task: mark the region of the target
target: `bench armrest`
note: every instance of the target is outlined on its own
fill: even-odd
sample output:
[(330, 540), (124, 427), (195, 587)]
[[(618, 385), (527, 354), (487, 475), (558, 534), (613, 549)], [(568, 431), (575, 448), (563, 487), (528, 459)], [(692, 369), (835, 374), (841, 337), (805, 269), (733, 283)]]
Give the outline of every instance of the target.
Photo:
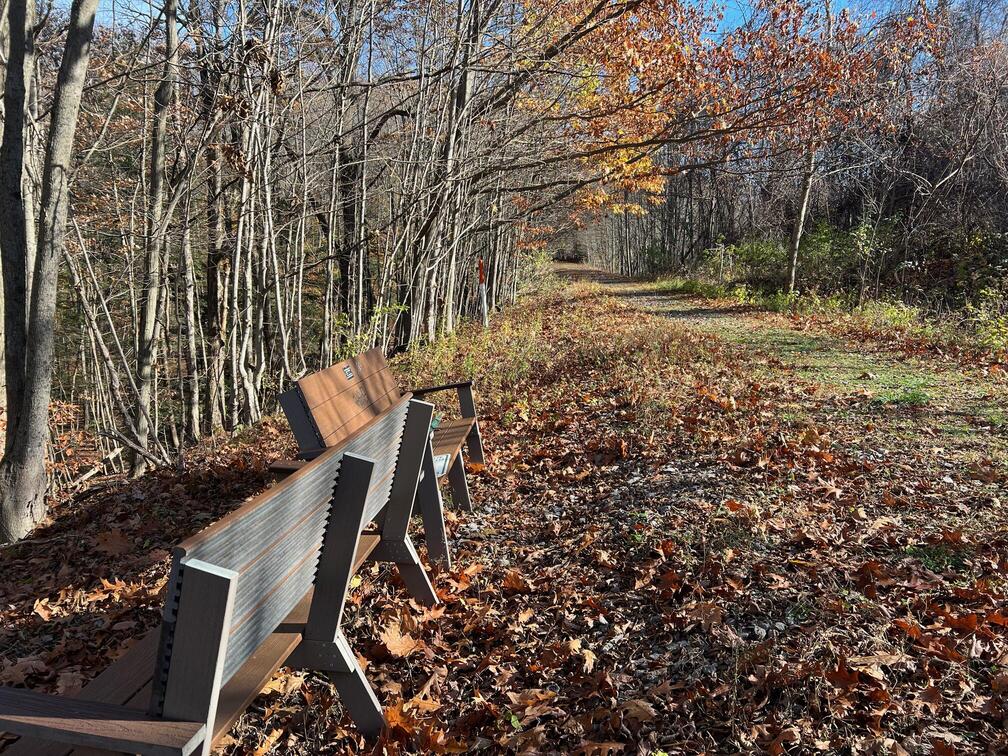
[(0, 728), (22, 736), (35, 737), (74, 746), (96, 748), (122, 752), (150, 754), (156, 756), (187, 756), (198, 748), (207, 736), (205, 723), (172, 721), (152, 717), (143, 711), (118, 705), (44, 694), (36, 691), (1, 687), (0, 692)]
[(413, 389), (412, 392), (416, 397), (422, 397), (428, 394), (451, 390), (456, 390), (472, 386), (472, 381), (466, 381), (421, 388)]
[(472, 380), (413, 390), (413, 394), (422, 398), (425, 394), (454, 389), (457, 393), (461, 418), (471, 418), (475, 420), (465, 442), (471, 459), (476, 463), (484, 464), (485, 460), (474, 398)]
[(287, 476), (297, 471), (308, 462), (305, 460), (277, 460), (269, 465), (268, 470), (272, 473), (279, 476)]

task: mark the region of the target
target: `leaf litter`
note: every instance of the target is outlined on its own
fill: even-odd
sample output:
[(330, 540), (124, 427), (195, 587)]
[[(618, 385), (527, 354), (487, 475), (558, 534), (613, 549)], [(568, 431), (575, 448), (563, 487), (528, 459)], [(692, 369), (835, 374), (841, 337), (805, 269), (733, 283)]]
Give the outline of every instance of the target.
[[(223, 753), (693, 753), (704, 752), (991, 753), (1005, 751), (1008, 710), (1008, 558), (1003, 459), (959, 460), (976, 448), (934, 450), (863, 397), (829, 391), (760, 353), (641, 312), (589, 285), (541, 294), (497, 318), (490, 335), (467, 329), (449, 349), (437, 344), (398, 361), (406, 386), (476, 374), (481, 423), (490, 463), (471, 467), (472, 515), (445, 506), (456, 564), (433, 574), (442, 605), (428, 609), (410, 601), (393, 569), (372, 564), (355, 582), (345, 622), (348, 638), (385, 706), (389, 729), (377, 745), (362, 742), (323, 675), (283, 670), (220, 745)], [(268, 484), (267, 463), (292, 451), (283, 423), (270, 419), (251, 434), (209, 444), (189, 454), (185, 469), (157, 471), (138, 481), (104, 480), (54, 508), (53, 521), (27, 542), (0, 550), (0, 682), (52, 691), (74, 691), (157, 621), (171, 546)]]

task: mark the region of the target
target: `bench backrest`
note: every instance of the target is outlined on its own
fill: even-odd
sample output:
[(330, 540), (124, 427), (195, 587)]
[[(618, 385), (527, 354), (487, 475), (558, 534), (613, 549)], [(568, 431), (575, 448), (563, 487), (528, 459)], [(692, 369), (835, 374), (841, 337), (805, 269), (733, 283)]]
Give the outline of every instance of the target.
[[(392, 404), (378, 419), (274, 486), (175, 548), (172, 559), (151, 708), (154, 713), (178, 717), (177, 712), (162, 709), (173, 688), (172, 677), (205, 660), (180, 658), (180, 639), (204, 637), (211, 644), (216, 622), (226, 640), (215, 688), (225, 685), (313, 587), (324, 535), (330, 522), (344, 526), (339, 517), (340, 502), (333, 499), (343, 457), (347, 452), (374, 461), (365, 508), (364, 524), (370, 522), (388, 503), (409, 405), (409, 395)], [(197, 592), (213, 594), (215, 582), (232, 582), (230, 605), (223, 619), (217, 618), (221, 612), (206, 608)], [(216, 671), (208, 668), (205, 673), (212, 677)]]
[(379, 416), (402, 397), (402, 393), (380, 349), (372, 349), (353, 358), (299, 379), (294, 387), (280, 395), (279, 399), (303, 454), (336, 445)]

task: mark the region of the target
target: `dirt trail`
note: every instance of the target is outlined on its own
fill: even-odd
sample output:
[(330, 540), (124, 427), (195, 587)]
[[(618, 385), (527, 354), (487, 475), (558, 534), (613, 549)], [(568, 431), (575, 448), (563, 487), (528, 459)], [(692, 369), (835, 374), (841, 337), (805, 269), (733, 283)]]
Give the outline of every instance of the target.
[(682, 322), (688, 326), (715, 333), (746, 330), (748, 319), (745, 314), (753, 311), (742, 307), (723, 307), (688, 294), (668, 292), (653, 284), (635, 282), (617, 275), (607, 273), (584, 265), (571, 263), (556, 263), (554, 269), (557, 275), (569, 281), (592, 282), (603, 286), (609, 294), (625, 300), (634, 307)]
[(738, 347), (743, 359), (752, 360), (752, 369), (768, 380), (792, 379), (811, 382), (837, 397), (870, 396), (877, 411), (905, 434), (929, 434), (954, 456), (971, 462), (978, 458), (992, 458), (1008, 465), (1008, 409), (1004, 401), (1005, 387), (952, 361), (928, 357), (906, 357), (872, 344), (851, 341), (776, 314), (663, 289), (659, 283), (634, 281), (577, 264), (557, 263), (555, 273), (565, 280), (597, 283), (612, 296), (637, 309), (665, 317), (688, 329), (707, 333)]

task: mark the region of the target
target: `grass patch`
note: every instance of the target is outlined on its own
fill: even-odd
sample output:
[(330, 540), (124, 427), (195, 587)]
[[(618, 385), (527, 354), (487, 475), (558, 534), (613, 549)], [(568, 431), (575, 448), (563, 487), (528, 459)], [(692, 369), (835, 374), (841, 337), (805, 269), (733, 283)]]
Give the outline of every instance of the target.
[(725, 284), (706, 282), (698, 279), (679, 277), (660, 278), (654, 282), (655, 293), (668, 294), (681, 294), (701, 297), (711, 299), (735, 299), (733, 287)]
[(722, 301), (728, 300), (738, 305), (786, 315), (828, 318), (845, 324), (852, 336), (871, 336), (884, 341), (898, 336), (899, 340), (944, 348), (963, 349), (1004, 357), (1008, 352), (1008, 297), (999, 291), (984, 289), (977, 298), (960, 309), (939, 313), (895, 299), (878, 299), (859, 303), (855, 294), (847, 292), (821, 293), (816, 291), (800, 292), (770, 291), (743, 283), (717, 281), (677, 276), (659, 279), (654, 285), (657, 293), (680, 294)]
[(947, 572), (962, 573), (967, 566), (966, 561), (966, 555), (960, 550), (954, 549), (945, 544), (923, 544), (907, 546), (905, 550), (906, 555), (918, 561), (927, 569), (937, 574)]
[(923, 380), (915, 380), (911, 384), (898, 387), (884, 392), (876, 396), (872, 403), (876, 405), (913, 408), (918, 409), (927, 406), (932, 400), (932, 396), (929, 392), (930, 387), (929, 383)]

